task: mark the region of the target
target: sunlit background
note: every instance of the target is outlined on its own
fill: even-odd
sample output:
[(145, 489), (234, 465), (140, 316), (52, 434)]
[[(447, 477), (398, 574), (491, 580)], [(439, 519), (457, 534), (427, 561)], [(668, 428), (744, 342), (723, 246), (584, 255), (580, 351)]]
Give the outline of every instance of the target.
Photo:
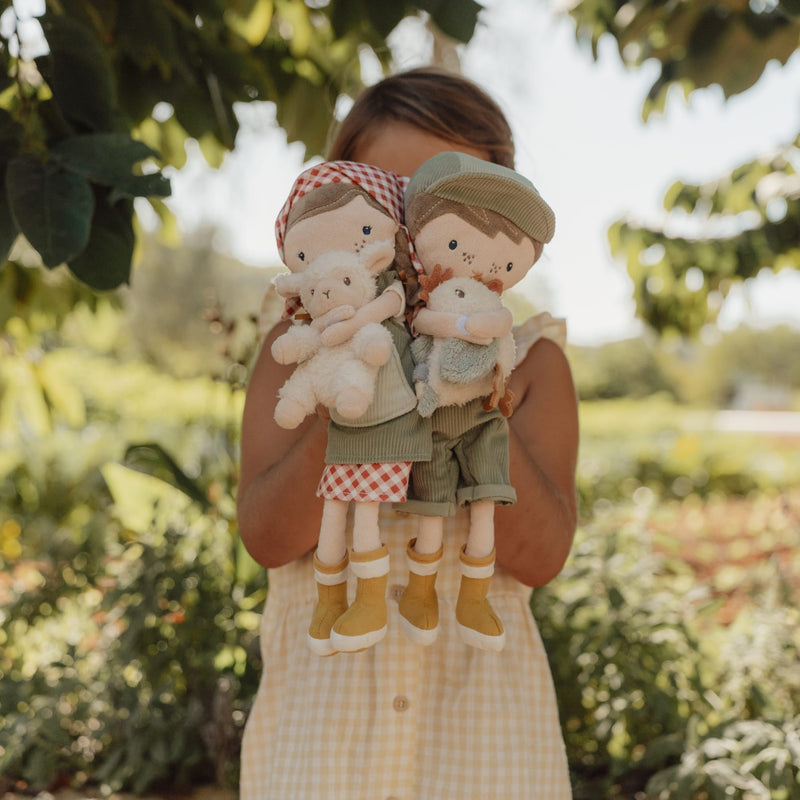
[[(739, 165), (786, 147), (800, 130), (800, 46), (783, 68), (772, 62), (754, 88), (725, 100), (719, 87), (669, 96), (665, 114), (640, 118), (657, 66), (625, 71), (609, 34), (602, 37), (595, 62), (562, 8), (525, 0), (487, 0), (470, 44), (449, 49), (465, 74), (496, 96), (513, 124), (520, 171), (531, 178), (558, 214), (556, 237), (522, 285), (518, 315), (546, 309), (568, 321), (568, 355), (580, 401), (579, 527), (563, 573), (532, 595), (531, 606), (551, 662), (576, 800), (799, 800), (800, 775), (800, 273), (791, 267), (733, 286), (715, 322), (703, 314), (695, 337), (647, 326), (636, 318), (631, 265), (611, 259), (607, 230), (622, 218), (688, 235), (732, 234), (752, 224), (752, 210), (702, 222), (661, 207), (672, 182), (715, 182)], [(133, 136), (160, 145), (180, 168), (168, 167), (174, 192), (166, 202), (174, 216), (137, 195), (137, 231), (130, 285), (95, 292), (57, 261), (48, 270), (20, 235), (0, 271), (0, 797), (81, 800), (130, 792), (205, 800), (235, 800), (242, 729), (261, 676), (258, 630), (268, 587), (267, 573), (247, 555), (237, 534), (236, 505), (244, 392), (259, 343), (258, 312), (278, 264), (272, 221), (305, 160), (302, 144), (287, 145), (270, 102), (237, 105), (240, 133), (219, 169), (209, 167), (170, 104), (161, 101)], [(191, 46), (203, 19), (184, 15), (190, 0), (59, 0), (50, 9), (140, 12), (139, 27), (115, 29), (108, 48), (148, 46), (151, 15)], [(37, 22), (45, 0), (0, 3), (0, 68), (12, 67), (18, 50), (13, 14), (27, 59), (47, 51)], [(387, 41), (398, 70), (429, 62), (433, 46), (430, 28), (419, 19), (405, 19)], [(329, 0), (228, 0), (224, 9), (259, 10), (267, 23), (297, 11), (310, 31), (310, 9), (329, 9)], [(0, 134), (7, 133), (11, 110), (24, 118), (34, 142), (39, 130), (13, 79), (0, 90)], [(663, 293), (681, 311), (697, 296), (703, 273), (696, 265)], [(713, 13), (748, 8), (756, 16), (796, 7), (796, 0), (709, 1)], [(117, 287), (129, 273), (131, 252), (123, 247), (87, 265), (95, 278), (121, 266)], [(380, 78), (378, 58), (364, 45), (360, 69), (368, 82)], [(201, 91), (189, 108), (205, 125), (217, 119)], [(655, 267), (661, 255), (656, 246), (635, 252), (635, 267)], [(229, 42), (220, 4), (210, 0), (201, 6)], [(781, 220), (796, 198), (788, 191), (765, 214)], [(768, 174), (794, 182), (800, 163)], [(0, 203), (0, 233), (7, 235), (10, 203)], [(219, 158), (223, 145), (205, 140), (203, 153)], [(45, 139), (37, 142), (44, 157), (60, 143)], [(631, 15), (656, 0), (622, 6)], [(8, 156), (0, 149), (0, 176), (6, 177)], [(783, 27), (800, 25), (789, 9)], [(710, 250), (712, 274), (720, 243)]]
[[(605, 231), (614, 220), (627, 216), (655, 225), (665, 220), (660, 200), (674, 180), (700, 183), (721, 177), (739, 164), (788, 144), (800, 127), (800, 53), (783, 68), (773, 63), (755, 88), (726, 102), (718, 86), (695, 92), (688, 101), (675, 89), (664, 115), (642, 122), (641, 106), (658, 70), (649, 63), (638, 73), (624, 70), (612, 39), (602, 38), (598, 62), (594, 62), (587, 48), (576, 43), (573, 23), (542, 4), (518, 0), (495, 0), (481, 19), (477, 33), (461, 54), (462, 71), (496, 97), (511, 121), (518, 149), (517, 168), (532, 180), (557, 213), (557, 234), (534, 271), (518, 288), (539, 305), (568, 320), (570, 342), (592, 345), (637, 334), (642, 330), (634, 315), (631, 284), (623, 265), (610, 260)], [(173, 177), (174, 194), (169, 203), (187, 231), (211, 224), (220, 227), (214, 245), (247, 263), (268, 266), (280, 263), (274, 242), (273, 221), (303, 163), (304, 148), (299, 144), (288, 146), (269, 106), (240, 106), (242, 126), (236, 148), (219, 171), (210, 169), (196, 148), (188, 164)], [(800, 326), (800, 275), (787, 270), (779, 275), (765, 274), (732, 292), (718, 321), (726, 329), (745, 321), (757, 325), (791, 322)], [(407, 19), (389, 39), (399, 69), (430, 63), (433, 42), (421, 21)], [(365, 77), (377, 81), (380, 68), (365, 58)]]

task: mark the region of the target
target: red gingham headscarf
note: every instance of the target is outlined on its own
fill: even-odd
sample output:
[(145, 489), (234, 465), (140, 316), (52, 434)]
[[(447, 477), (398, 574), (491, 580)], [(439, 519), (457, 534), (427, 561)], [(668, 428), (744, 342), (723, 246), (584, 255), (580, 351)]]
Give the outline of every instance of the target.
[(289, 195), (276, 220), (275, 229), (277, 245), (282, 261), (285, 257), (283, 248), (289, 214), (295, 202), (309, 192), (326, 184), (337, 183), (353, 184), (364, 190), (386, 209), (387, 213), (399, 224), (403, 225), (403, 198), (407, 180), (396, 175), (373, 166), (349, 161), (330, 161), (314, 166), (302, 172), (296, 180)]

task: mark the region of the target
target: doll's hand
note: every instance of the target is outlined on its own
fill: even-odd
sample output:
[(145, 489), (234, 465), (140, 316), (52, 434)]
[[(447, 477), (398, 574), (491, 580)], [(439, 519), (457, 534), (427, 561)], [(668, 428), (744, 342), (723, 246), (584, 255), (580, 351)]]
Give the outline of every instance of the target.
[(448, 312), (438, 311), (433, 311), (427, 308), (422, 308), (417, 313), (414, 319), (414, 334), (425, 334), (439, 338), (455, 337), (474, 344), (487, 345), (491, 343), (493, 337), (482, 334), (478, 335), (471, 330), (471, 320), (482, 315), (476, 314), (468, 317)]
[(321, 334), (321, 340), (324, 345), (328, 347), (332, 347), (343, 343), (349, 341), (362, 325), (353, 318), (345, 320), (333, 321)]
[(469, 336), (486, 339), (500, 338), (507, 335), (513, 327), (513, 317), (509, 309), (503, 308), (497, 310), (478, 312), (469, 315), (463, 325), (459, 326), (467, 331)]
[[(313, 328), (321, 333), (330, 326), (352, 318), (356, 312), (354, 307), (350, 305), (344, 305), (332, 309), (314, 320), (311, 324)], [(328, 342), (323, 339), (323, 344), (330, 346)]]
[(273, 278), (273, 284), (278, 294), (284, 298), (299, 297), (301, 288), (300, 279), (298, 275), (291, 273), (282, 273)]

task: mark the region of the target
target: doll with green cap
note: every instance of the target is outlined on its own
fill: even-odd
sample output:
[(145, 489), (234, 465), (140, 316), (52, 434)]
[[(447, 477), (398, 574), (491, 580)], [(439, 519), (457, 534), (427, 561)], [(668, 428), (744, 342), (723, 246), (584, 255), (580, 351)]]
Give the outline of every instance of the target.
[[(512, 401), (505, 388), (514, 357), (507, 354), (513, 315), (499, 302), (474, 298), (501, 293), (520, 281), (540, 256), (544, 245), (554, 235), (555, 215), (530, 181), (513, 170), (458, 152), (443, 152), (426, 161), (411, 178), (405, 194), (405, 219), (421, 270), (421, 302), (413, 318), (418, 366), (416, 373), (420, 412), (432, 421), (433, 459), (413, 464), (407, 502), (396, 510), (419, 515), (417, 535), (408, 545), (409, 582), (400, 601), (401, 622), (408, 637), (421, 644), (432, 644), (438, 633), (438, 602), (434, 583), (443, 551), (443, 518), (455, 513), (456, 506), (469, 505), (470, 520), (468, 538), (459, 556), (461, 579), (455, 614), (459, 634), (466, 643), (484, 650), (501, 651), (506, 643), (503, 625), (486, 596), (494, 569), (494, 506), (516, 502), (516, 494), (509, 477), (508, 420)], [(434, 396), (431, 356), (440, 345)]]

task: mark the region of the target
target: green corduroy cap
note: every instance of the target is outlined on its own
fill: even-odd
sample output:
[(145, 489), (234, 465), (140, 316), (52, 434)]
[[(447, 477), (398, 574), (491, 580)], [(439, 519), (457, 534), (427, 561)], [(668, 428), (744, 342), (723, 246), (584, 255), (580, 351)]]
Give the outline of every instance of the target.
[(528, 179), (511, 169), (459, 152), (449, 151), (437, 154), (423, 163), (412, 176), (405, 192), (406, 207), (414, 196), (425, 193), (456, 202), (485, 208), (504, 216), (532, 238), (543, 243), (549, 242), (553, 237), (555, 229), (555, 214)]

